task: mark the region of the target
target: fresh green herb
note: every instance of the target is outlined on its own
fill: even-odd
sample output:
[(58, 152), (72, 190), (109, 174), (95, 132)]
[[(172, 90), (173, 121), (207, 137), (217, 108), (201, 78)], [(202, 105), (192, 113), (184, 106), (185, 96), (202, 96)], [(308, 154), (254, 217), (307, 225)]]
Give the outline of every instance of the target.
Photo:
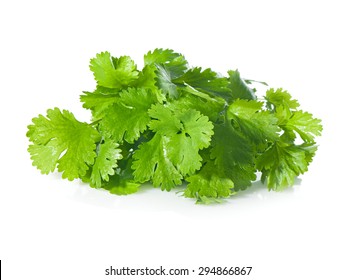
[(180, 185), (184, 187), (183, 194), (202, 203), (221, 200), (248, 188), (257, 177), (257, 172), (261, 172), (261, 180), (266, 183), (268, 189), (278, 191), (292, 185), (296, 177), (306, 172), (317, 149), (315, 137), (320, 135), (322, 130), (321, 121), (310, 114), (299, 109), (299, 103), (284, 89), (268, 89), (264, 97), (259, 99), (250, 85), (256, 81), (242, 78), (237, 70), (228, 72), (228, 76), (224, 77), (209, 69), (189, 66), (184, 56), (171, 50), (157, 49), (144, 55), (144, 67), (140, 71), (128, 55), (117, 58), (106, 52), (98, 54), (90, 62), (90, 68), (97, 82), (97, 88), (92, 92), (85, 92), (80, 97), (83, 107), (92, 111), (92, 123), (79, 122), (72, 113), (56, 108), (47, 111), (47, 116), (38, 115), (28, 127), (27, 135), (31, 143), (28, 149), (34, 164), (44, 175), (58, 169), (64, 179), (73, 180), (78, 178), (95, 188), (103, 188), (115, 194), (124, 195), (137, 192), (141, 183), (150, 182), (156, 187), (169, 191)]

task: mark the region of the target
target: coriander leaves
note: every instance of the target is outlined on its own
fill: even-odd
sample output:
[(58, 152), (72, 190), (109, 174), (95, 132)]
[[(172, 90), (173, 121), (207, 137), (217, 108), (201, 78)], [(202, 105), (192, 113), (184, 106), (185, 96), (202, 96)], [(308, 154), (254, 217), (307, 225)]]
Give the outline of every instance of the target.
[(103, 188), (114, 194), (125, 195), (139, 191), (140, 185), (147, 182), (168, 192), (181, 184), (184, 188), (183, 193), (185, 197), (193, 198), (200, 203), (219, 201), (246, 189), (255, 181), (257, 172), (262, 172), (261, 178), (270, 190), (281, 190), (293, 184), (296, 177), (307, 171), (317, 149), (315, 138), (321, 135), (322, 128), (321, 121), (309, 113), (299, 109), (299, 103), (284, 89), (268, 89), (263, 98), (257, 97), (255, 90), (249, 87), (252, 80), (242, 79), (238, 70), (232, 70), (224, 77), (208, 68), (190, 67), (184, 56), (171, 50), (157, 49), (144, 55), (144, 67), (140, 71), (129, 56), (114, 57), (108, 52), (99, 53), (90, 62), (90, 68), (97, 83), (96, 89), (91, 92), (86, 91), (79, 97), (84, 107), (92, 112), (92, 124), (78, 121), (68, 110), (49, 109), (46, 116), (40, 115), (32, 120), (27, 133), (30, 143), (28, 150), (34, 165), (45, 175), (56, 170), (62, 173), (62, 177), (71, 180), (80, 179), (95, 188)]

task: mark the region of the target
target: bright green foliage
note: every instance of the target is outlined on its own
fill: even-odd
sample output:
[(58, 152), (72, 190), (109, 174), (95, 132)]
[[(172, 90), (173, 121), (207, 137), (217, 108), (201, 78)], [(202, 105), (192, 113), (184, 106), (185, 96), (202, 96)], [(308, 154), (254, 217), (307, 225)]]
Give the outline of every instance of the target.
[(267, 102), (266, 103), (269, 109), (277, 108), (278, 107), (283, 106), (288, 109), (297, 109), (299, 106), (298, 100), (292, 99), (291, 95), (286, 91), (280, 88), (275, 90), (276, 89), (271, 88), (266, 92), (266, 96), (265, 98)]
[(133, 174), (137, 182), (143, 183), (147, 181), (152, 180), (154, 187), (160, 187), (164, 190), (170, 190), (176, 185), (181, 185), (183, 177), (182, 176), (172, 162), (167, 152), (169, 144), (169, 138), (159, 135), (161, 134), (156, 134), (149, 142), (142, 143), (139, 148), (134, 155), (135, 162), (134, 160), (132, 167), (135, 170)]
[(110, 52), (103, 52), (96, 55), (96, 58), (91, 59), (90, 64), (90, 68), (93, 72), (96, 80), (99, 86), (110, 88), (115, 88), (120, 89), (124, 88), (128, 86), (134, 81), (138, 78), (138, 72), (136, 66), (129, 56), (122, 56), (119, 58), (111, 57)]
[(107, 109), (112, 105), (119, 102), (120, 93), (121, 92), (116, 89), (110, 89), (99, 86), (97, 86), (96, 90), (93, 92), (86, 92), (88, 91), (83, 92), (84, 94), (80, 96), (81, 103), (82, 101), (83, 103), (83, 107), (92, 111), (92, 114), (95, 119), (97, 119), (101, 118), (104, 114), (106, 109)]
[(149, 91), (142, 88), (130, 88), (130, 89), (122, 91), (118, 102), (115, 103), (106, 110), (102, 118), (100, 125), (100, 130), (104, 136), (111, 137), (120, 143), (123, 139), (130, 143), (132, 143), (139, 138), (140, 134), (145, 131), (150, 120), (148, 113), (148, 109), (156, 102), (156, 96)]
[(267, 182), (268, 188), (274, 190), (281, 190), (293, 184), (296, 176), (302, 174), (308, 170), (308, 166), (312, 159), (316, 150), (315, 145), (307, 146), (288, 144), (281, 141), (277, 141), (258, 158), (257, 163), (257, 168), (263, 171), (263, 175), (262, 180)]
[(179, 95), (176, 84), (171, 81), (183, 75), (187, 69), (187, 62), (184, 57), (184, 56), (171, 50), (156, 49), (152, 52), (148, 52), (144, 57), (144, 61), (145, 65), (150, 67), (154, 70), (156, 74), (156, 78), (155, 78), (157, 86), (161, 89), (163, 93), (171, 98), (178, 98)]
[(92, 185), (96, 187), (101, 187), (101, 180), (109, 181), (109, 175), (115, 175), (115, 170), (118, 166), (117, 161), (122, 158), (121, 152), (118, 148), (119, 144), (110, 139), (109, 139), (103, 143), (99, 143), (97, 150), (97, 156), (94, 164), (92, 168), (91, 181)]
[(232, 100), (238, 99), (255, 100), (256, 96), (253, 89), (252, 89), (247, 85), (246, 81), (241, 78), (238, 70), (232, 71), (234, 70), (229, 70), (231, 71), (228, 71), (230, 82), (229, 87), (231, 90), (231, 94)]
[[(294, 184), (295, 178), (307, 171), (317, 149), (315, 138), (321, 135), (322, 128), (321, 121), (309, 113), (299, 109), (300, 104), (284, 89), (267, 89), (264, 98), (257, 98), (256, 91), (249, 86), (257, 81), (243, 79), (238, 70), (229, 70), (227, 76), (220, 75), (208, 68), (190, 67), (183, 55), (168, 49), (157, 49), (144, 55), (144, 67), (140, 71), (129, 56), (114, 57), (108, 52), (99, 53), (90, 62), (90, 68), (97, 82), (96, 88), (92, 91), (86, 91), (79, 97), (84, 107), (92, 112), (92, 124), (80, 122), (70, 112), (56, 108), (48, 110), (46, 116), (40, 115), (32, 120), (32, 124), (28, 126), (27, 135), (31, 143), (28, 149), (33, 163), (44, 175), (57, 170), (62, 173), (62, 177), (71, 180), (78, 178), (92, 187), (104, 189), (115, 195), (126, 195), (138, 192), (142, 183), (169, 191), (180, 185), (185, 186), (183, 192), (185, 197), (194, 198), (199, 203), (219, 202), (248, 188), (257, 177), (257, 172), (261, 172), (261, 179), (269, 189), (278, 191)], [(266, 86), (265, 82), (257, 82)]]
[(122, 179), (118, 174), (110, 179), (110, 182), (104, 186), (104, 188), (111, 192), (110, 193), (118, 195), (127, 195), (132, 194), (138, 191), (139, 189), (140, 183), (137, 183), (133, 181)]
[(210, 161), (196, 174), (191, 176), (186, 179), (189, 183), (184, 193), (186, 197), (195, 198), (199, 202), (210, 203), (208, 202), (214, 201), (219, 198), (225, 198), (230, 196), (234, 187), (233, 181), (225, 176), (225, 173)]
[[(283, 134), (270, 145), (263, 154), (258, 157), (256, 166), (262, 173), (262, 180), (266, 182), (269, 189), (276, 190), (281, 190), (293, 184), (296, 177), (308, 170), (308, 167), (317, 149), (315, 141), (315, 136), (320, 136), (322, 129), (321, 121), (313, 117), (310, 113), (297, 110), (300, 105), (297, 100), (294, 100), (288, 92), (281, 89), (271, 89), (266, 92), (266, 105), (269, 109), (278, 119), (278, 126), (283, 130)], [(296, 145), (297, 135), (298, 134), (304, 142), (300, 145)]]
[(262, 110), (263, 103), (258, 101), (250, 100), (236, 99), (229, 107), (228, 111), (230, 118), (234, 120), (234, 125), (239, 128), (242, 133), (252, 141), (256, 143), (261, 143), (269, 140), (273, 140), (277, 139), (278, 135), (279, 128), (277, 125), (277, 118), (267, 111)]
[(311, 114), (307, 112), (299, 111), (295, 111), (289, 119), (284, 126), (284, 129), (291, 130), (292, 130), (298, 133), (302, 139), (306, 142), (313, 142), (315, 138), (315, 136), (320, 136), (322, 130), (321, 121), (318, 119), (313, 118), (312, 114)]
[(73, 115), (68, 111), (64, 110), (63, 113), (57, 108), (47, 111), (47, 118), (41, 115), (33, 120), (33, 124), (28, 127), (27, 135), (33, 144), (29, 146), (29, 150), (33, 164), (39, 168), (43, 173), (47, 174), (53, 171), (58, 164), (58, 171), (63, 173), (63, 178), (67, 178), (70, 180), (84, 176), (89, 168), (94, 162), (96, 155), (95, 150), (96, 146), (95, 143), (101, 138), (99, 133), (88, 124), (77, 121)]
[(126, 195), (134, 193), (138, 191), (141, 184), (134, 180), (133, 171), (131, 167), (132, 163), (132, 153), (129, 146), (122, 146), (122, 159), (118, 161), (118, 167), (116, 170), (115, 174), (111, 177), (109, 181), (103, 183), (102, 187), (110, 192), (110, 193), (118, 195)]
[(178, 88), (176, 84), (172, 82), (172, 79), (171, 74), (165, 66), (163, 65), (156, 64), (155, 66), (156, 70), (156, 77), (157, 85), (162, 91), (165, 95), (172, 99), (177, 99), (179, 96)]
[(205, 159), (205, 164), (197, 174), (187, 178), (188, 184), (185, 194), (188, 197), (194, 197), (201, 202), (207, 202), (207, 197), (215, 199), (227, 197), (236, 191), (246, 189), (256, 179), (254, 163), (254, 159), (255, 155), (253, 151), (253, 147), (243, 135), (232, 127), (231, 122), (223, 124), (216, 124), (214, 128), (214, 132), (209, 158)]
[(134, 87), (139, 88), (143, 88), (147, 90), (149, 90), (154, 94), (155, 94), (157, 99), (159, 103), (164, 103), (162, 102), (166, 101), (166, 97), (163, 93), (162, 89), (156, 86), (156, 81), (157, 77), (156, 72), (156, 67), (153, 65), (145, 65), (140, 74), (138, 79), (134, 85)]
[(149, 51), (144, 57), (144, 65), (163, 65), (166, 70), (169, 74), (169, 76), (173, 79), (177, 78), (184, 74), (188, 67), (187, 61), (183, 55), (176, 53), (172, 50), (166, 49), (167, 50), (161, 49), (155, 49), (153, 52)]
[(152, 131), (156, 133), (152, 140), (141, 145), (134, 156), (135, 160), (132, 167), (135, 171), (134, 174), (136, 179), (142, 183), (151, 179), (154, 185), (169, 190), (176, 185), (181, 183), (182, 178), (188, 174), (192, 174), (201, 167), (202, 158), (199, 154), (199, 150), (208, 147), (213, 133), (213, 126), (206, 116), (202, 116), (199, 112), (194, 110), (173, 112), (164, 105), (158, 104), (153, 106), (148, 112), (152, 119), (149, 126)]
[(243, 189), (251, 185), (251, 181), (255, 180), (256, 178), (255, 174), (254, 161), (255, 156), (254, 145), (247, 140), (239, 131), (233, 128), (231, 124), (228, 122), (224, 124), (215, 126), (215, 135), (213, 139), (210, 157), (214, 162), (219, 173), (223, 172), (226, 177), (230, 178), (234, 185), (233, 186), (235, 190)]
[(216, 100), (210, 99), (206, 99), (200, 96), (197, 96), (188, 92), (183, 92), (178, 99), (170, 101), (169, 108), (175, 108), (176, 110), (180, 110), (193, 109), (208, 117), (213, 122), (217, 121), (220, 116), (220, 112), (224, 111), (224, 106), (225, 106), (224, 102), (216, 102)]
[(179, 84), (181, 86), (186, 85), (186, 84), (194, 88), (199, 91), (214, 95), (227, 97), (231, 90), (228, 88), (228, 79), (224, 77), (218, 77), (217, 73), (212, 71), (211, 69), (206, 69), (202, 71), (202, 68), (196, 67), (189, 70), (181, 76), (173, 81), (175, 84)]

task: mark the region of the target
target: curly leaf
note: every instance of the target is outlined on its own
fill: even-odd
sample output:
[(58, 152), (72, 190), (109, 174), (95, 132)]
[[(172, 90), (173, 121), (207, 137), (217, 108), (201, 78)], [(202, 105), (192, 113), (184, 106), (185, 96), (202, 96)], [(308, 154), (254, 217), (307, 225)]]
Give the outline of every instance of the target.
[(40, 169), (43, 173), (47, 174), (53, 171), (58, 164), (58, 171), (63, 172), (62, 177), (71, 180), (84, 176), (89, 168), (88, 166), (93, 164), (96, 156), (95, 150), (96, 144), (101, 138), (100, 134), (88, 124), (77, 121), (71, 112), (64, 110), (62, 112), (57, 108), (47, 110), (47, 118), (41, 115), (33, 120), (33, 124), (28, 126), (28, 130), (27, 135), (33, 144), (29, 146), (28, 150), (35, 166)]

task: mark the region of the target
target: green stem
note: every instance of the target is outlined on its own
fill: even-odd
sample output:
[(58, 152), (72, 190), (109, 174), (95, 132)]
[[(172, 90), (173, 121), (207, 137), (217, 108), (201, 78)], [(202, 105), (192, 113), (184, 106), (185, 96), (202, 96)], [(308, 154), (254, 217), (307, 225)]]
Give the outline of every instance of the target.
[(226, 102), (225, 101), (223, 98), (217, 98), (219, 99), (213, 98), (207, 94), (199, 91), (189, 85), (185, 83), (184, 84), (186, 87), (185, 86), (184, 90), (196, 96), (200, 97), (204, 99), (212, 102), (216, 102), (222, 105), (225, 105)]
[(93, 126), (99, 123), (102, 119), (99, 119), (89, 124), (91, 126)]

